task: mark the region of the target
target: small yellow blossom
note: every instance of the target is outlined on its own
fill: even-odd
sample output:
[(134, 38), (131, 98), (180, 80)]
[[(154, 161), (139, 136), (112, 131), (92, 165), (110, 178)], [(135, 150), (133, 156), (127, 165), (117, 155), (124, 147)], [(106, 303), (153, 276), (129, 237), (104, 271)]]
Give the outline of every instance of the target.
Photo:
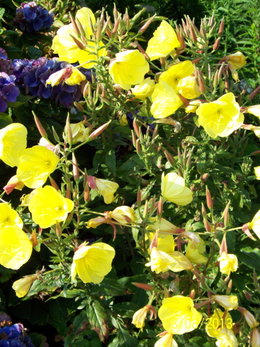
[(260, 166), (256, 166), (258, 167), (254, 167), (254, 172), (257, 180), (260, 180)]
[(194, 99), (200, 96), (201, 93), (198, 85), (196, 81), (196, 80), (195, 76), (188, 76), (186, 77), (181, 79), (178, 84), (177, 86), (177, 90), (179, 94), (180, 94), (187, 99)]
[(105, 203), (108, 204), (112, 203), (114, 200), (114, 195), (116, 191), (119, 187), (120, 186), (116, 183), (115, 182), (103, 179), (95, 178), (96, 189), (97, 189), (99, 193), (103, 196), (104, 200)]
[(150, 57), (151, 61), (159, 58), (166, 57), (173, 52), (177, 48), (179, 48), (181, 44), (180, 43), (174, 30), (170, 24), (164, 20), (163, 20), (157, 29), (154, 31), (153, 36), (148, 42), (148, 47), (147, 45), (146, 54)]
[(200, 237), (200, 236), (196, 234), (196, 239), (194, 240), (189, 240), (188, 244), (186, 248), (186, 255), (187, 257), (192, 263), (197, 264), (206, 264), (208, 259), (205, 255), (206, 249), (206, 247), (204, 242)]
[(37, 224), (42, 228), (47, 228), (53, 225), (57, 222), (65, 221), (69, 212), (71, 212), (74, 206), (73, 201), (62, 196), (62, 194), (52, 187), (47, 185), (48, 186), (41, 187), (34, 190), (29, 200), (29, 211), (31, 212), (33, 221)]
[(168, 201), (170, 201), (178, 205), (184, 206), (190, 203), (191, 203), (192, 199), (193, 199), (192, 192), (190, 189), (185, 186), (185, 180), (175, 172), (171, 172), (167, 174), (162, 173), (161, 186), (161, 193), (164, 199)]
[(191, 298), (180, 295), (177, 295), (172, 297), (164, 299), (160, 308), (158, 312), (159, 317), (162, 322), (164, 328), (168, 333), (175, 334), (183, 334), (192, 331), (196, 329), (200, 323), (203, 315), (194, 308), (194, 304)]
[(155, 344), (154, 347), (178, 347), (178, 346), (177, 342), (173, 339), (173, 335), (167, 332), (167, 333), (162, 336)]
[(18, 180), (17, 175), (15, 175), (11, 177), (7, 183), (3, 188), (3, 189), (6, 193), (8, 196), (14, 189), (21, 190), (22, 190), (24, 186), (24, 183)]
[(150, 258), (150, 262), (146, 263), (145, 266), (150, 266), (152, 271), (158, 274), (158, 273), (162, 273), (170, 270), (174, 272), (179, 272), (185, 270), (191, 270), (193, 267), (191, 263), (187, 257), (180, 252), (176, 251), (169, 253), (159, 250), (155, 247), (153, 247), (151, 251)]
[(71, 63), (76, 63), (77, 61), (86, 68), (90, 68), (96, 65), (98, 58), (107, 54), (107, 52), (102, 42), (95, 42), (95, 39), (92, 28), (96, 22), (95, 17), (93, 13), (89, 8), (84, 7), (77, 11), (75, 20), (79, 22), (84, 31), (83, 36), (85, 37), (80, 37), (72, 24), (64, 25), (57, 31), (57, 35), (53, 38), (52, 47), (53, 51), (59, 55), (60, 60), (65, 61)]
[(120, 85), (124, 89), (130, 89), (132, 85), (134, 85), (142, 83), (144, 79), (144, 75), (149, 71), (149, 65), (144, 56), (140, 51), (136, 50), (125, 50), (127, 51), (120, 52), (116, 54), (116, 59), (112, 60), (109, 66), (109, 72), (112, 78), (114, 83)]
[(81, 83), (82, 81), (86, 80), (86, 76), (77, 69), (78, 68), (72, 67), (67, 67), (65, 68), (60, 70), (50, 75), (46, 82), (46, 84), (50, 84), (52, 87), (64, 82), (68, 85), (77, 85)]
[(115, 255), (115, 251), (114, 248), (107, 244), (101, 242), (88, 245), (84, 242), (76, 251), (74, 255), (71, 270), (71, 276), (73, 281), (77, 274), (81, 280), (85, 283), (93, 283), (97, 284), (103, 281), (104, 277), (111, 271), (111, 267), (112, 261)]
[(233, 323), (231, 315), (227, 312), (223, 312), (223, 311), (217, 308), (216, 310), (215, 308), (213, 315), (209, 318), (205, 328), (206, 329), (206, 333), (211, 337), (213, 337), (217, 338), (222, 328), (225, 328), (231, 330), (233, 326)]
[(258, 237), (260, 240), (260, 210), (258, 210), (258, 212), (256, 214), (253, 218), (251, 222), (247, 224), (250, 230), (251, 228)]
[(146, 230), (150, 230), (155, 231), (159, 230), (160, 234), (165, 233), (163, 234), (175, 233), (178, 228), (179, 230), (179, 228), (170, 222), (163, 218), (153, 217), (151, 217), (148, 222), (149, 223), (146, 228)]
[(29, 239), (25, 232), (16, 225), (2, 228), (0, 230), (0, 265), (10, 269), (17, 270), (30, 259), (32, 251), (32, 244)]
[(32, 274), (34, 275), (29, 275), (25, 276), (18, 280), (13, 283), (12, 288), (15, 292), (17, 297), (20, 298), (24, 297), (28, 292), (33, 282), (36, 280), (37, 276), (38, 275)]
[(135, 312), (132, 318), (132, 324), (136, 326), (135, 327), (142, 330), (145, 325), (145, 321), (147, 314), (149, 310), (150, 309), (148, 305), (147, 305), (143, 307), (142, 308)]
[(32, 188), (37, 188), (43, 185), (46, 181), (48, 177), (56, 168), (59, 160), (58, 156), (48, 149), (42, 146), (37, 145), (26, 149), (21, 153), (17, 167), (17, 176), (18, 180), (23, 182), (27, 187)]
[(27, 142), (27, 130), (23, 124), (17, 123), (13, 123), (1, 129), (0, 130), (0, 159), (6, 164), (12, 167), (17, 166), (21, 153), (25, 150)]
[(259, 118), (260, 120), (260, 105), (252, 105), (254, 106), (250, 106), (246, 108), (246, 113), (249, 113)]
[(14, 226), (18, 226), (19, 228), (23, 228), (23, 222), (17, 212), (7, 203), (0, 203), (0, 229), (7, 227)]
[(220, 270), (221, 273), (228, 275), (230, 275), (231, 272), (233, 272), (237, 271), (238, 267), (238, 261), (237, 256), (233, 254), (229, 254), (225, 252), (223, 252), (219, 258), (218, 258)]
[(182, 106), (183, 103), (177, 93), (171, 85), (164, 81), (161, 81), (155, 85), (153, 93), (151, 97), (152, 101), (151, 112), (154, 118), (158, 119), (159, 118), (164, 118), (169, 116), (172, 114), (174, 114), (177, 109)]
[(92, 218), (86, 222), (86, 227), (89, 228), (95, 228), (101, 225), (102, 224), (106, 223), (106, 218), (100, 216), (98, 217)]
[(240, 110), (239, 104), (235, 101), (235, 97), (233, 93), (227, 93), (215, 101), (208, 103), (201, 104), (198, 108), (196, 112), (198, 116), (198, 124), (204, 128), (204, 129), (210, 137), (215, 138), (218, 136), (222, 137), (226, 137), (239, 128), (243, 123), (244, 117)]
[(246, 57), (239, 51), (235, 53), (230, 55), (226, 56), (228, 62), (234, 70), (235, 70), (239, 69), (245, 65), (246, 65)]
[(132, 94), (137, 98), (141, 100), (143, 100), (146, 98), (151, 96), (154, 90), (155, 82), (150, 78), (151, 77), (147, 78), (141, 83), (137, 85), (133, 88), (131, 90)]
[(235, 295), (215, 295), (214, 294), (213, 299), (226, 310), (229, 311), (229, 310), (233, 310), (238, 308), (238, 297)]
[[(74, 144), (86, 141), (89, 138), (90, 130), (87, 126), (86, 128), (83, 121), (76, 123), (71, 123), (70, 126), (72, 138), (72, 144)], [(69, 138), (68, 137), (68, 135), (65, 130), (65, 139)]]
[(118, 222), (119, 224), (124, 225), (130, 224), (135, 222), (136, 219), (134, 209), (128, 206), (120, 206), (110, 212), (109, 217), (112, 218)]

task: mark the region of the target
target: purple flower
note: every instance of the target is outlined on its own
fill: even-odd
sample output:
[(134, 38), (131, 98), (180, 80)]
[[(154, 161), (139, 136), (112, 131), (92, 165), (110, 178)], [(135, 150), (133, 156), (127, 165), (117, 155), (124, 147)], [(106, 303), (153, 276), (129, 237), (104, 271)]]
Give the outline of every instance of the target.
[(14, 23), (17, 28), (24, 32), (33, 33), (43, 31), (49, 29), (53, 22), (53, 14), (49, 13), (47, 10), (40, 6), (39, 6), (34, 2), (30, 2), (28, 3), (22, 3), (20, 7), (16, 11), (16, 15), (14, 19)]
[(71, 107), (74, 101), (78, 101), (81, 96), (81, 91), (79, 85), (71, 86), (64, 84), (62, 84), (52, 87), (49, 85), (45, 85), (47, 80), (51, 74), (71, 65), (65, 62), (61, 62), (55, 59), (48, 59), (43, 57), (36, 60), (23, 60), (17, 59), (13, 60), (13, 66), (14, 72), (13, 72), (16, 77), (17, 85), (27, 94), (40, 98), (53, 100), (53, 101), (66, 107)]
[(0, 72), (4, 72), (8, 74), (10, 74), (12, 73), (11, 60), (8, 60), (8, 57), (6, 51), (2, 48), (0, 46)]
[(19, 90), (15, 85), (15, 79), (16, 79), (14, 75), (9, 75), (4, 72), (0, 72), (0, 112), (5, 112), (7, 108), (7, 103), (10, 102), (15, 102), (19, 94)]

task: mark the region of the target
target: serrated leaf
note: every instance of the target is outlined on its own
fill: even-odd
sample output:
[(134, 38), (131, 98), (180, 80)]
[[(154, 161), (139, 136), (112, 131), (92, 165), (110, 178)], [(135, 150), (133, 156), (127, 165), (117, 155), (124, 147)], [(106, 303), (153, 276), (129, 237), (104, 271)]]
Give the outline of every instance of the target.
[(31, 46), (29, 46), (28, 49), (28, 54), (31, 59), (37, 59), (41, 57), (42, 55), (43, 54), (41, 50), (35, 47)]
[(105, 341), (107, 337), (109, 332), (107, 323), (108, 321), (108, 317), (107, 313), (105, 309), (100, 302), (96, 300), (91, 300), (93, 301), (89, 301), (89, 303), (87, 307), (86, 308), (86, 314), (92, 329), (93, 330), (97, 333), (101, 341), (103, 342)]

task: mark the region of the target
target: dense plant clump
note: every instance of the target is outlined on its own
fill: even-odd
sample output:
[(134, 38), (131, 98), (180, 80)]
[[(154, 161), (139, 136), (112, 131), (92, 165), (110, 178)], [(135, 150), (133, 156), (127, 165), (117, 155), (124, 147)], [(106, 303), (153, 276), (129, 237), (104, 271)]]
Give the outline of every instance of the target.
[(259, 262), (260, 215), (256, 182), (260, 179), (259, 150), (260, 125), (259, 86), (251, 74), (255, 69), (254, 54), (247, 56), (245, 46), (234, 48), (227, 35), (232, 28), (217, 13), (194, 20), (187, 15), (176, 22), (159, 16), (145, 5), (138, 13), (119, 12), (117, 8), (100, 9), (95, 13), (88, 7), (73, 1), (74, 14), (67, 15), (66, 1), (55, 5), (50, 1), (22, 3), (17, 9), (12, 30), (5, 21), (11, 14), (9, 6), (1, 9), (0, 54), (0, 166), (2, 181), (0, 189), (0, 310), (12, 316), (13, 321), (22, 321), (29, 329), (27, 335), (22, 323), (12, 324), (9, 319), (2, 319), (0, 330), (0, 346), (42, 346), (46, 343), (67, 346), (95, 346), (214, 347), (259, 346)]

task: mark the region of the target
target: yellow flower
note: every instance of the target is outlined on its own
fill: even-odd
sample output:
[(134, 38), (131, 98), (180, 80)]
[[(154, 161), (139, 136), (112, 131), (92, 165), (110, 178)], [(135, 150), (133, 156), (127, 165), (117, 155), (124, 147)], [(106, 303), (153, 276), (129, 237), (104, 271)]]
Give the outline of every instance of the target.
[(48, 149), (42, 146), (37, 145), (26, 149), (21, 153), (17, 168), (17, 176), (18, 180), (23, 182), (27, 187), (32, 188), (37, 188), (43, 185), (46, 181), (49, 175), (55, 170), (59, 160), (58, 156)]
[(178, 347), (178, 345), (174, 339), (173, 340), (173, 335), (169, 333), (166, 333), (155, 343), (154, 347)]
[[(82, 122), (75, 123), (71, 123), (70, 126), (72, 138), (72, 144), (76, 144), (77, 143), (86, 141), (89, 138), (90, 130), (89, 128), (85, 127), (84, 123), (81, 121)], [(67, 140), (68, 136), (68, 135), (65, 130), (65, 137)]]
[(114, 195), (116, 191), (119, 187), (120, 186), (116, 183), (115, 182), (103, 179), (95, 178), (96, 189), (97, 189), (99, 193), (103, 196), (104, 200), (105, 203), (108, 204), (112, 203), (114, 200)]
[(93, 12), (88, 8), (84, 7), (77, 11), (75, 20), (80, 23), (80, 24), (83, 29), (84, 33), (82, 33), (83, 37), (80, 37), (77, 32), (74, 28), (72, 24), (65, 25), (58, 30), (56, 35), (53, 40), (52, 47), (53, 51), (59, 55), (60, 60), (65, 61), (71, 63), (76, 63), (77, 61), (86, 68), (90, 68), (94, 66), (97, 62), (98, 58), (107, 54), (106, 49), (101, 41), (97, 43), (93, 41), (95, 40), (92, 29), (96, 22)]
[(25, 276), (18, 280), (13, 283), (12, 288), (15, 292), (17, 297), (20, 298), (24, 297), (28, 292), (32, 284), (36, 279), (37, 277), (37, 275), (33, 274), (34, 275), (29, 275)]
[(0, 229), (3, 228), (13, 226), (18, 226), (19, 228), (23, 228), (23, 222), (17, 212), (13, 209), (11, 207), (8, 203), (0, 203)]
[(144, 56), (140, 51), (136, 50), (125, 50), (127, 51), (120, 52), (116, 54), (116, 59), (112, 60), (109, 66), (109, 72), (114, 82), (115, 83), (120, 85), (124, 89), (130, 89), (132, 84), (133, 85), (142, 83), (144, 79), (144, 75), (149, 71), (149, 65)]
[(238, 307), (238, 297), (235, 295), (214, 295), (212, 298), (227, 311), (235, 309), (239, 308)]
[(182, 101), (176, 92), (173, 87), (164, 81), (159, 81), (159, 83), (155, 85), (154, 91), (151, 97), (152, 100), (151, 113), (156, 119), (159, 118), (164, 118), (169, 116), (174, 113), (178, 108), (182, 106), (183, 102)]
[[(165, 252), (169, 254), (171, 254), (174, 250), (176, 246), (176, 244), (172, 235), (159, 233), (157, 237), (157, 250)], [(151, 243), (155, 236), (155, 232), (149, 232), (148, 234), (147, 232), (145, 236), (149, 241)]]
[(256, 166), (258, 167), (254, 167), (254, 172), (257, 180), (260, 180), (260, 166)]
[(229, 55), (226, 57), (228, 62), (234, 70), (239, 69), (245, 65), (246, 65), (246, 58), (242, 53), (238, 51), (239, 52), (237, 52), (233, 54)]
[(142, 330), (145, 325), (145, 321), (147, 314), (149, 310), (150, 309), (148, 305), (147, 305), (143, 307), (142, 308), (135, 312), (132, 318), (132, 324), (136, 326), (135, 327)]
[(201, 93), (198, 85), (196, 81), (196, 80), (195, 76), (188, 76), (186, 77), (181, 79), (178, 84), (177, 87), (177, 89), (178, 93), (185, 97), (187, 99), (194, 99), (200, 96)]
[(150, 258), (150, 262), (146, 263), (145, 266), (150, 266), (152, 271), (158, 274), (161, 273), (165, 272), (170, 270), (174, 272), (179, 272), (185, 270), (190, 270), (192, 269), (192, 265), (187, 257), (181, 253), (176, 251), (169, 253), (159, 250), (155, 247), (151, 250)]
[(231, 330), (226, 328), (222, 328), (219, 333), (218, 338), (217, 336), (216, 346), (221, 347), (238, 347), (238, 343), (233, 331)]
[(198, 124), (204, 128), (204, 129), (210, 137), (215, 138), (218, 136), (222, 137), (226, 137), (239, 128), (242, 124), (244, 120), (244, 117), (240, 110), (239, 104), (235, 101), (235, 97), (233, 93), (227, 93), (215, 101), (209, 103), (205, 103), (199, 106), (196, 112), (198, 116)]
[(260, 118), (260, 105), (252, 105), (254, 106), (250, 106), (246, 108), (246, 113), (248, 113), (252, 114), (257, 117)]
[(231, 330), (233, 326), (233, 323), (231, 315), (227, 312), (223, 312), (223, 311), (219, 309), (215, 309), (213, 315), (209, 318), (205, 328), (206, 329), (206, 333), (211, 337), (213, 337), (217, 338), (222, 328), (225, 328)]
[(151, 96), (154, 90), (155, 83), (150, 77), (148, 78), (147, 78), (142, 82), (131, 89), (132, 94), (137, 98), (143, 100), (146, 98)]
[(165, 233), (175, 233), (177, 229), (179, 229), (178, 227), (174, 225), (170, 222), (163, 218), (153, 217), (152, 216), (149, 220), (149, 224), (147, 225), (146, 230), (150, 230), (155, 231), (159, 230), (160, 234)]
[(238, 267), (238, 261), (236, 255), (232, 254), (229, 254), (225, 252), (223, 252), (219, 258), (218, 258), (220, 270), (221, 273), (228, 275), (230, 275), (231, 272), (233, 272), (237, 271)]
[(146, 51), (147, 55), (149, 56), (151, 60), (154, 60), (160, 58), (165, 57), (172, 53), (176, 48), (180, 47), (180, 43), (174, 30), (169, 23), (164, 20), (163, 20), (159, 26), (155, 31), (152, 38), (148, 41), (148, 45)]
[(6, 164), (12, 167), (17, 166), (19, 159), (20, 155), (26, 147), (27, 141), (27, 130), (22, 124), (18, 123), (13, 123), (5, 127), (0, 130), (0, 159)]
[(168, 201), (170, 201), (178, 205), (184, 206), (188, 204), (192, 201), (192, 192), (189, 188), (185, 187), (185, 180), (174, 172), (171, 172), (167, 174), (162, 173), (161, 188), (161, 193), (164, 199)]
[(77, 250), (74, 255), (71, 270), (71, 276), (74, 281), (77, 274), (84, 283), (93, 283), (97, 284), (103, 281), (105, 275), (106, 275), (111, 271), (111, 267), (112, 261), (115, 255), (115, 251), (114, 248), (107, 244), (101, 242), (88, 245), (84, 241)]
[(179, 92), (179, 83), (185, 78), (192, 75), (195, 71), (195, 68), (191, 61), (188, 60), (186, 61), (175, 64), (171, 66), (165, 71), (160, 75), (159, 82), (163, 81), (168, 83), (175, 91)]
[(248, 224), (249, 229), (252, 229), (258, 237), (260, 240), (260, 210), (258, 210), (258, 211), (254, 217), (253, 218), (251, 222), (249, 223)]
[(32, 252), (32, 244), (29, 239), (25, 232), (16, 225), (2, 228), (0, 230), (0, 264), (5, 267), (15, 270), (19, 269), (19, 268), (29, 260)]
[(112, 218), (118, 222), (119, 224), (124, 225), (130, 224), (135, 222), (136, 219), (134, 209), (130, 207), (126, 206), (120, 206), (110, 212), (109, 217)]
[(86, 76), (77, 69), (78, 68), (72, 67), (67, 67), (65, 68), (60, 70), (50, 75), (46, 82), (46, 84), (50, 84), (52, 87), (58, 85), (63, 82), (64, 82), (69, 85), (75, 85), (79, 84), (83, 81), (86, 80)]
[(164, 328), (168, 333), (175, 334), (183, 334), (192, 331), (196, 329), (200, 323), (202, 318), (202, 314), (195, 309), (193, 301), (190, 297), (186, 297), (179, 295), (177, 295), (170, 298), (165, 298), (158, 312), (159, 317), (162, 322)]
[(187, 257), (192, 263), (197, 264), (206, 264), (208, 259), (205, 255), (206, 247), (204, 242), (200, 237), (200, 236), (196, 234), (196, 239), (192, 240), (189, 241), (187, 246), (186, 249), (186, 255)]
[(47, 186), (41, 187), (33, 191), (29, 200), (29, 211), (31, 212), (33, 221), (37, 224), (42, 228), (47, 228), (53, 225), (57, 222), (65, 221), (69, 212), (73, 211), (74, 205), (72, 200), (63, 197), (56, 189), (51, 186)]

